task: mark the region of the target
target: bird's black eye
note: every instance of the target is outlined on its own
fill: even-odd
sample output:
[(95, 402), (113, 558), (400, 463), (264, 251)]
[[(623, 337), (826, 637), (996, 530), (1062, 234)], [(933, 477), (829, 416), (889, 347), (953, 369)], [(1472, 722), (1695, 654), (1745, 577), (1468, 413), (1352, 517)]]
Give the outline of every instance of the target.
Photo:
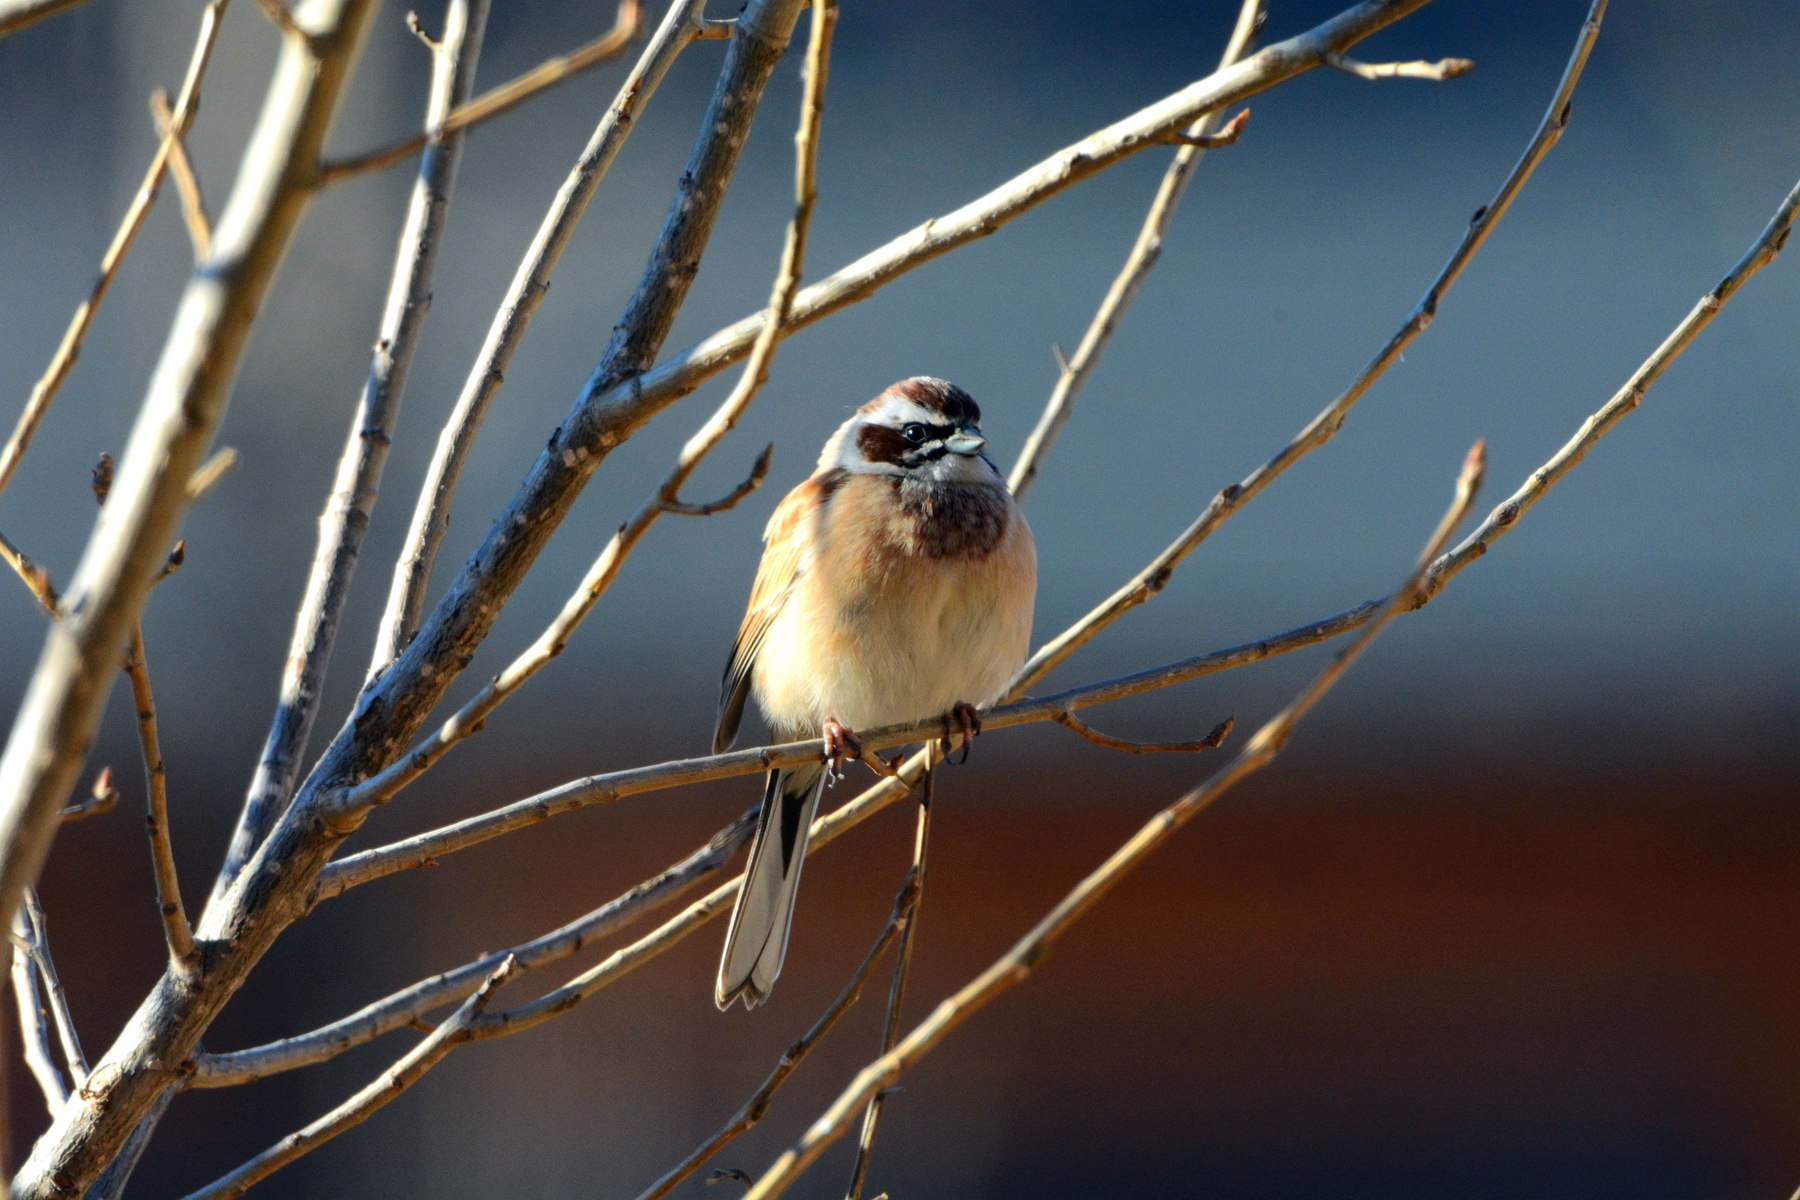
[(925, 442), (927, 438), (927, 431), (924, 425), (916, 422), (906, 424), (902, 429), (902, 434), (908, 442), (914, 445), (919, 445)]

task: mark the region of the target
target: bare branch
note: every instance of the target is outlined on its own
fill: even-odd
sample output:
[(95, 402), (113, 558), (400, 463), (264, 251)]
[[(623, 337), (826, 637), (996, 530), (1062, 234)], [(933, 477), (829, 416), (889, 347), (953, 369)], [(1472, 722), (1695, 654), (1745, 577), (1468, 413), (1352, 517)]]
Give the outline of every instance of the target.
[(753, 1127), (763, 1118), (776, 1092), (811, 1050), (826, 1036), (859, 997), (876, 963), (895, 939), (911, 928), (911, 918), (916, 909), (920, 880), (915, 872), (909, 872), (897, 897), (894, 908), (877, 939), (838, 996), (807, 1032), (784, 1052), (767, 1078), (730, 1120), (675, 1167), (639, 1196), (638, 1200), (660, 1200), (729, 1143)]
[(189, 976), (198, 969), (198, 958), (192, 932), (182, 901), (170, 841), (165, 767), (160, 748), (156, 710), (144, 652), (142, 626), (140, 621), (134, 623), (123, 668), (130, 681), (135, 705), (137, 725), (146, 774), (147, 794), (147, 825), (159, 911), (174, 970)]
[[(892, 1050), (899, 1036), (901, 1011), (904, 1000), (917, 924), (917, 916), (926, 880), (930, 814), (939, 755), (935, 748), (928, 745), (917, 811), (913, 863), (908, 876), (914, 895), (910, 911), (906, 915), (897, 953), (884, 1020), (880, 1054), (885, 1054)], [(887, 1093), (882, 1091), (869, 1098), (851, 1179), (846, 1192), (846, 1200), (860, 1200), (870, 1164), (880, 1115)]]
[[(520, 76), (450, 110), (424, 132), (390, 146), (355, 157), (322, 163), (318, 182), (326, 187), (357, 175), (383, 169), (422, 151), (433, 138), (445, 137), (501, 114), (543, 91), (568, 80), (620, 53), (637, 33), (640, 17), (639, 0), (621, 0), (612, 28), (598, 38), (575, 51), (549, 59)], [(426, 38), (427, 45), (436, 49), (437, 44)], [(263, 0), (271, 5), (277, 0)]]
[(1327, 56), (1328, 65), (1362, 79), (1372, 81), (1401, 78), (1443, 81), (1468, 73), (1475, 65), (1472, 60), (1461, 58), (1446, 58), (1435, 62), (1419, 60), (1405, 62), (1365, 63), (1341, 54)]
[(85, 0), (0, 0), (0, 37), (5, 37), (39, 20), (74, 7)]
[(80, 1044), (64, 987), (61, 982), (50, 949), (47, 918), (35, 889), (27, 891), (21, 910), (29, 931), (28, 950), (46, 991), (52, 1020), (72, 1084), (76, 1090), (86, 1085), (90, 1073), (88, 1063)]
[[(289, 643), (274, 716), (235, 829), (211, 892), (216, 899), (240, 872), (292, 794), (314, 720), (337, 629), (377, 497), (411, 363), (430, 305), (432, 279), (462, 152), (462, 135), (450, 134), (434, 141), (420, 164), (396, 251), (386, 302), (369, 369), (359, 395), (319, 529), (318, 540)], [(472, 91), (490, 0), (454, 0), (447, 9), (442, 40), (433, 44), (433, 70), (424, 120), (427, 129), (439, 124)]]
[(258, 6), (267, 18), (286, 36), (294, 38), (309, 44), (314, 35), (300, 26), (293, 15), (282, 0), (256, 0)]
[(151, 112), (159, 136), (169, 143), (169, 169), (175, 180), (184, 218), (197, 261), (204, 261), (210, 254), (211, 228), (197, 174), (188, 156), (183, 138), (177, 129), (167, 92), (159, 88), (152, 92), (150, 99)]
[(696, 39), (705, 0), (672, 0), (669, 10), (558, 191), (513, 278), (455, 406), (440, 435), (395, 571), (370, 664), (371, 677), (387, 666), (416, 633), (437, 551), (448, 525), (450, 507), (463, 466), (488, 407), (504, 380), (504, 374), (547, 289), (558, 259), (643, 109), (680, 53)]
[(660, 501), (661, 512), (671, 515), (705, 517), (731, 509), (761, 486), (765, 479), (771, 464), (774, 446), (771, 442), (763, 450), (753, 464), (750, 474), (729, 493), (717, 500), (699, 504), (670, 501)]
[[(200, 87), (215, 41), (226, 0), (213, 0), (203, 9), (197, 43), (175, 105), (170, 135), (165, 135), (102, 260), (98, 276), (87, 298), (78, 306), (47, 369), (37, 382), (12, 434), (0, 451), (0, 492), (4, 492), (55, 394), (74, 365), (93, 317), (156, 197), (168, 167), (176, 137), (185, 136), (197, 111)], [(0, 35), (7, 31), (0, 16)]]
[(1228, 717), (1217, 725), (1205, 738), (1194, 741), (1153, 743), (1131, 741), (1106, 735), (1068, 712), (1053, 715), (1053, 719), (1072, 730), (1085, 739), (1101, 747), (1133, 754), (1162, 753), (1196, 753), (1216, 749), (1226, 738), (1234, 725), (1235, 717)]
[(238, 454), (232, 447), (222, 447), (199, 466), (189, 479), (185, 491), (190, 502), (197, 500), (213, 488), (234, 470), (238, 463)]
[(454, 1015), (393, 1064), (386, 1072), (328, 1114), (288, 1136), (253, 1159), (213, 1183), (190, 1194), (186, 1200), (208, 1200), (240, 1196), (259, 1181), (363, 1121), (411, 1086), (458, 1045), (470, 1039), (494, 992), (520, 968), (517, 960), (509, 956), (491, 973)]
[(0, 534), (0, 557), (19, 577), (42, 609), (53, 618), (58, 616), (59, 596), (47, 569), (36, 563), (16, 547), (4, 534)]
[(1238, 141), (1249, 119), (1250, 110), (1246, 108), (1240, 111), (1215, 133), (1199, 133), (1175, 131), (1165, 135), (1164, 140), (1169, 144), (1187, 148), (1204, 149), (1220, 148), (1233, 145)]
[(1569, 100), (1597, 36), (1607, 0), (1594, 0), (1551, 101), (1527, 146), (1490, 201), (1476, 212), (1459, 244), (1402, 325), (1345, 390), (1320, 412), (1275, 456), (1240, 481), (1222, 488), (1204, 511), (1181, 535), (1132, 579), (1073, 626), (1034, 654), (1015, 679), (1015, 689), (1029, 688), (1123, 614), (1159, 594), (1181, 562), (1236, 511), (1297, 462), (1333, 438), (1354, 405), (1434, 318), (1439, 304), (1492, 231), (1547, 152), (1558, 142), (1569, 115)]
[(67, 1101), (71, 1089), (57, 1064), (51, 1038), (49, 1013), (43, 1001), (28, 939), (30, 935), (22, 908), (15, 916), (12, 927), (11, 976), (19, 1022), (22, 1055), (28, 1069), (37, 1082), (52, 1120)]
[(1464, 464), (1455, 499), (1407, 579), (1360, 634), (1298, 697), (1256, 734), (1233, 761), (1212, 778), (1162, 811), (1075, 887), (1005, 955), (942, 1004), (899, 1043), (868, 1066), (807, 1131), (799, 1143), (781, 1156), (749, 1192), (749, 1200), (768, 1200), (781, 1194), (820, 1153), (848, 1130), (856, 1111), (896, 1084), (905, 1070), (933, 1049), (951, 1031), (998, 996), (1025, 979), (1044, 960), (1061, 934), (1103, 898), (1119, 880), (1225, 791), (1273, 760), (1297, 721), (1318, 701), (1391, 618), (1399, 614), (1420, 588), (1429, 567), (1471, 505), (1483, 469), (1479, 442)]
[(1800, 208), (1800, 183), (1796, 183), (1756, 240), (1719, 283), (1706, 293), (1610, 400), (1585, 421), (1573, 437), (1529, 477), (1514, 494), (1496, 508), (1462, 543), (1436, 563), (1414, 603), (1416, 608), (1429, 601), (1465, 566), (1484, 555), (1492, 544), (1548, 493), (1614, 426), (1642, 402), (1647, 392), (1701, 331), (1707, 327), (1747, 280), (1774, 259), (1787, 243)]
[[(1092, 372), (1120, 319), (1139, 293), (1143, 282), (1159, 257), (1164, 235), (1206, 147), (1189, 143), (1173, 155), (1131, 249), (1079, 343), (1073, 361), (1065, 357), (1059, 347), (1053, 348), (1060, 375), (1044, 410), (1008, 479), (1015, 498), (1021, 498), (1034, 482), (1039, 465), (1066, 425), (1075, 399)], [(1221, 71), (1237, 62), (1248, 50), (1260, 24), (1263, 0), (1244, 0), (1220, 61)], [(1218, 113), (1209, 112), (1180, 136), (1202, 139), (1214, 133)], [(1247, 114), (1247, 109), (1234, 119), (1233, 141)]]
[(618, 531), (605, 547), (561, 612), (539, 638), (425, 741), (373, 777), (327, 801), (328, 819), (386, 802), (458, 743), (480, 729), (489, 714), (564, 648), (568, 639), (609, 587), (628, 556), (662, 514), (673, 511), (696, 514), (728, 507), (761, 483), (773, 448), (765, 449), (748, 481), (725, 501), (713, 506), (688, 506), (680, 500), (680, 491), (706, 456), (732, 430), (766, 380), (776, 345), (799, 283), (816, 195), (817, 148), (828, 69), (830, 39), (837, 13), (835, 0), (816, 0), (796, 147), (795, 206), (772, 291), (771, 310), (776, 316), (757, 343), (734, 390), (684, 446), (675, 465), (660, 487)]
[(443, 973), (395, 993), (320, 1029), (267, 1045), (236, 1052), (200, 1055), (188, 1087), (230, 1087), (327, 1060), (390, 1032), (413, 1026), (431, 1011), (464, 998), (510, 953), (529, 969), (564, 959), (677, 898), (698, 882), (722, 870), (737, 851), (749, 841), (758, 814), (754, 807), (692, 854), (614, 900), (541, 937)]
[(77, 823), (90, 817), (102, 815), (112, 810), (118, 804), (119, 794), (112, 782), (110, 767), (105, 767), (97, 775), (88, 798), (74, 805), (64, 808), (59, 816), (60, 823), (65, 825)]

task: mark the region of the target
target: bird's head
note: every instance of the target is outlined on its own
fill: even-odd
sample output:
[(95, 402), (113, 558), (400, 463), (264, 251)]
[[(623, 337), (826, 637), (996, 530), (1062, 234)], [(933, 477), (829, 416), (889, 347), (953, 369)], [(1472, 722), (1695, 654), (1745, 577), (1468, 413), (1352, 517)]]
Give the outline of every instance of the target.
[(914, 377), (894, 384), (859, 409), (828, 441), (820, 458), (820, 470), (836, 468), (860, 474), (885, 474), (937, 483), (997, 483), (1000, 474), (983, 452), (987, 442), (980, 429), (980, 410), (972, 398), (958, 386), (933, 377)]

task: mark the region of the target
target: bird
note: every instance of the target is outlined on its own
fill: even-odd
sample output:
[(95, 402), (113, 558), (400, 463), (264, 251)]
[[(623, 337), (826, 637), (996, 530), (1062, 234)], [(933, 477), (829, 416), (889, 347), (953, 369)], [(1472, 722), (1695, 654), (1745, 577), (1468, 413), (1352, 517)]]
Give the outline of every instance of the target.
[(999, 700), (1027, 657), (1036, 589), (1036, 549), (1029, 527), (1004, 478), (986, 454), (979, 407), (965, 390), (942, 379), (922, 376), (899, 381), (856, 410), (826, 441), (813, 474), (782, 499), (765, 527), (763, 556), (722, 679), (712, 750), (720, 754), (733, 744), (750, 696), (778, 741), (824, 737), (826, 753), (819, 762), (769, 772), (744, 879), (727, 932), (715, 990), (715, 1003), (724, 1011), (738, 999), (751, 1010), (766, 1000), (783, 964), (807, 839), (823, 788), (845, 759), (862, 756), (856, 729), (944, 716), (946, 734), (959, 725), (965, 743), (980, 730), (975, 709)]

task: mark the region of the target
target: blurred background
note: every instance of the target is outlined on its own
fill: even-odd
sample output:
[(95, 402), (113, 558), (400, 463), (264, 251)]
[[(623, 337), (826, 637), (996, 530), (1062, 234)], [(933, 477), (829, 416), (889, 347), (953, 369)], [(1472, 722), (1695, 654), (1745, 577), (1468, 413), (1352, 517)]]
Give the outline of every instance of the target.
[[(1425, 611), (1397, 622), (1266, 772), (1196, 822), (1078, 927), (1034, 979), (991, 1006), (911, 1075), (885, 1115), (870, 1191), (902, 1197), (1777, 1197), (1800, 1183), (1800, 749), (1798, 264), (1782, 261), (1754, 281), (1582, 468)], [(1566, 440), (1750, 244), (1800, 169), (1800, 29), (1784, 0), (1715, 5), (1643, 0), (1610, 11), (1565, 135), (1426, 333), (1362, 402), (1341, 435), (1224, 526), (1169, 585), (1057, 673), (1063, 687), (1232, 644), (1333, 613), (1390, 588), (1440, 512), (1463, 449), (1485, 435), (1495, 501)], [(1443, 0), (1361, 47), (1366, 60), (1473, 57), (1475, 73), (1446, 85), (1316, 73), (1257, 98), (1244, 141), (1204, 161), (1150, 281), (1093, 378), (1027, 506), (1042, 558), (1037, 628), (1048, 637), (1106, 595), (1342, 389), (1396, 327), (1523, 147), (1568, 56), (1584, 0), (1502, 5)], [(767, 390), (691, 491), (725, 491), (766, 440), (777, 446), (770, 486), (730, 514), (658, 527), (563, 656), (356, 844), (435, 825), (582, 774), (701, 751), (767, 513), (850, 409), (902, 375), (943, 374), (975, 394), (1006, 465), (1129, 245), (1168, 155), (1149, 151), (785, 344)], [(882, 922), (910, 851), (911, 814), (888, 812), (810, 867), (787, 971), (771, 1005), (751, 1015), (713, 1011), (716, 925), (552, 1025), (460, 1052), (403, 1099), (263, 1186), (267, 1196), (632, 1196), (732, 1113), (838, 988)], [(145, 618), (188, 902), (202, 899), (259, 751), (330, 473), (365, 370), (411, 174), (402, 167), (327, 192), (302, 227), (247, 358), (221, 438), (242, 464), (188, 519), (188, 561)], [(916, 3), (844, 5), (825, 119), (812, 278), (1211, 70), (1237, 4)], [(741, 780), (589, 810), (333, 902), (283, 939), (206, 1038), (219, 1051), (310, 1029), (403, 984), (571, 919), (688, 851), (755, 799)], [(9, 424), (54, 348), (155, 148), (145, 96), (180, 81), (201, 7), (196, 0), (98, 0), (0, 43), (0, 372)], [(1211, 763), (1114, 756), (1051, 726), (993, 736), (943, 781), (909, 1019), (987, 964), (1078, 878)], [(347, 711), (430, 447), (531, 230), (627, 67), (614, 63), (471, 134), (426, 328), (314, 741)], [(588, 212), (475, 449), (439, 570), (440, 587), (496, 514), (593, 366), (647, 256), (717, 72), (717, 42), (683, 55)], [(0, 512), (0, 530), (66, 581), (93, 522), (87, 467), (122, 447), (190, 263), (172, 188), (153, 214)], [(90, 1055), (101, 1054), (161, 963), (127, 691), (118, 688), (94, 759), (122, 779), (121, 811), (63, 831), (43, 883), (54, 945)], [(313, 1070), (176, 1102), (135, 1181), (144, 1196), (185, 1193), (340, 1101), (403, 1050), (409, 1033)], [(788, 212), (799, 55), (780, 68), (669, 352), (762, 305)], [(495, 629), (455, 701), (532, 639), (736, 372), (668, 411), (605, 465)], [(1105, 730), (1146, 739), (1191, 738), (1231, 712), (1248, 732), (1327, 660), (1324, 647), (1089, 714)], [(277, 47), (273, 29), (245, 2), (229, 12), (190, 143), (215, 210), (227, 194)], [(397, 5), (383, 9), (331, 145), (348, 154), (415, 129), (428, 66)], [(880, 1004), (870, 999), (792, 1081), (765, 1122), (713, 1164), (759, 1173), (877, 1048)], [(596, 35), (611, 6), (496, 4), (478, 79), (488, 87)], [(0, 587), (0, 719), (11, 720), (42, 641), (42, 619), (17, 585)], [(1338, 4), (1275, 0), (1266, 41), (1310, 27)], [(839, 1146), (794, 1194), (841, 1196), (850, 1157)], [(16, 1138), (44, 1123), (36, 1091), (11, 1069)]]

